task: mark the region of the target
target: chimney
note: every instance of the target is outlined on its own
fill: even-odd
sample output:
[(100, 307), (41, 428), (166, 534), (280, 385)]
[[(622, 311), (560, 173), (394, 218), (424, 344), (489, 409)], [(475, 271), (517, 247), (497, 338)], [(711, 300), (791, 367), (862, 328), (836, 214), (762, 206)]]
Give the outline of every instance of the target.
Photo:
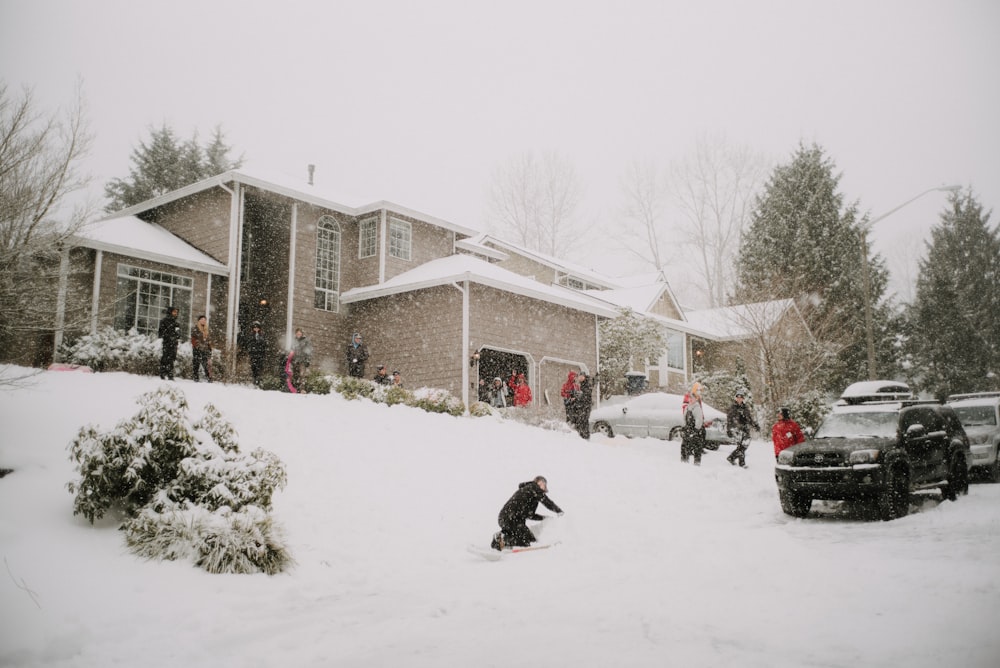
[(315, 165), (310, 163), (307, 167), (308, 171), (308, 183), (311, 187), (314, 182)]

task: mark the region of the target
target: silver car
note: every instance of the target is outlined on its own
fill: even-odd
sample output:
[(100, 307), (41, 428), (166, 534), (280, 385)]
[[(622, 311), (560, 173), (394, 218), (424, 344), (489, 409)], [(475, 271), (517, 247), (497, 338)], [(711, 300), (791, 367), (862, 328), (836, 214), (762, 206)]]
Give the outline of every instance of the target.
[(1000, 393), (992, 392), (949, 396), (947, 404), (952, 407), (962, 423), (969, 439), (972, 456), (970, 465), (978, 472), (983, 472), (992, 483), (1000, 482)]
[[(591, 412), (590, 427), (592, 432), (605, 434), (609, 437), (620, 435), (628, 437), (652, 437), (667, 440), (680, 440), (683, 427), (682, 395), (655, 392), (605, 404)], [(706, 449), (717, 450), (721, 443), (732, 444), (733, 440), (726, 435), (726, 415), (720, 411), (703, 403), (704, 416), (713, 423), (706, 430)]]

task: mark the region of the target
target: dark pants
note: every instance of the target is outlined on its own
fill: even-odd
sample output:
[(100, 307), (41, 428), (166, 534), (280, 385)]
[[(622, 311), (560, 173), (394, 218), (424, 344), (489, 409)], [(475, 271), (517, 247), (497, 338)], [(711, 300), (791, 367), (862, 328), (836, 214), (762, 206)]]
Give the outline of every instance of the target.
[(525, 547), (538, 540), (524, 522), (519, 523), (501, 523), (500, 528), (504, 535), (505, 544), (513, 546)]
[(734, 451), (726, 459), (732, 464), (738, 463), (741, 467), (745, 465), (745, 458), (746, 452), (750, 443), (750, 436), (748, 431), (738, 429), (735, 433), (737, 440), (737, 445)]
[(174, 365), (176, 358), (176, 354), (177, 350), (176, 346), (170, 346), (164, 345), (162, 350), (159, 368), (159, 375), (161, 379), (174, 379)]
[(259, 386), (260, 382), (261, 373), (263, 370), (265, 359), (265, 355), (252, 355), (250, 359), (250, 364), (253, 381), (253, 384)]
[(192, 349), (193, 369), (192, 376), (194, 381), (199, 381), (199, 371), (203, 368), (207, 379), (211, 381), (210, 365), (211, 351), (204, 351), (196, 349)]
[(703, 429), (689, 430), (685, 429), (682, 440), (681, 447), (681, 460), (686, 463), (691, 456), (696, 464), (700, 464), (702, 455), (704, 451), (705, 433)]

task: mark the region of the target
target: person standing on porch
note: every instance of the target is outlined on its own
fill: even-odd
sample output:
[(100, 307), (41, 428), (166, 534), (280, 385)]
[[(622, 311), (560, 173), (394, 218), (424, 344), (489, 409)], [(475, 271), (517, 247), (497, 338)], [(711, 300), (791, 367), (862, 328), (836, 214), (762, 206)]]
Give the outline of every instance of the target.
[(351, 341), (348, 345), (346, 351), (346, 359), (350, 377), (363, 378), (365, 371), (365, 363), (369, 355), (366, 345), (362, 341), (362, 337), (360, 333), (354, 333)]

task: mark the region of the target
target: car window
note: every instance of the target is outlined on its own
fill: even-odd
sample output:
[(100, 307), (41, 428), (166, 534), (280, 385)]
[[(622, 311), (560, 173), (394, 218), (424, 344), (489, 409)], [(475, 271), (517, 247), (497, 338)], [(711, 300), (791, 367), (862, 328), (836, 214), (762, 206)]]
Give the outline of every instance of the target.
[(848, 413), (832, 413), (828, 415), (815, 433), (815, 438), (859, 438), (864, 437), (895, 438), (897, 417), (895, 412), (866, 412)]
[(994, 406), (953, 406), (954, 410), (965, 427), (978, 426), (997, 426), (997, 416)]
[(920, 424), (924, 426), (927, 432), (944, 431), (943, 419), (931, 408), (927, 407), (914, 407), (907, 410), (905, 410), (901, 418), (901, 429), (905, 433), (908, 428), (915, 424)]

